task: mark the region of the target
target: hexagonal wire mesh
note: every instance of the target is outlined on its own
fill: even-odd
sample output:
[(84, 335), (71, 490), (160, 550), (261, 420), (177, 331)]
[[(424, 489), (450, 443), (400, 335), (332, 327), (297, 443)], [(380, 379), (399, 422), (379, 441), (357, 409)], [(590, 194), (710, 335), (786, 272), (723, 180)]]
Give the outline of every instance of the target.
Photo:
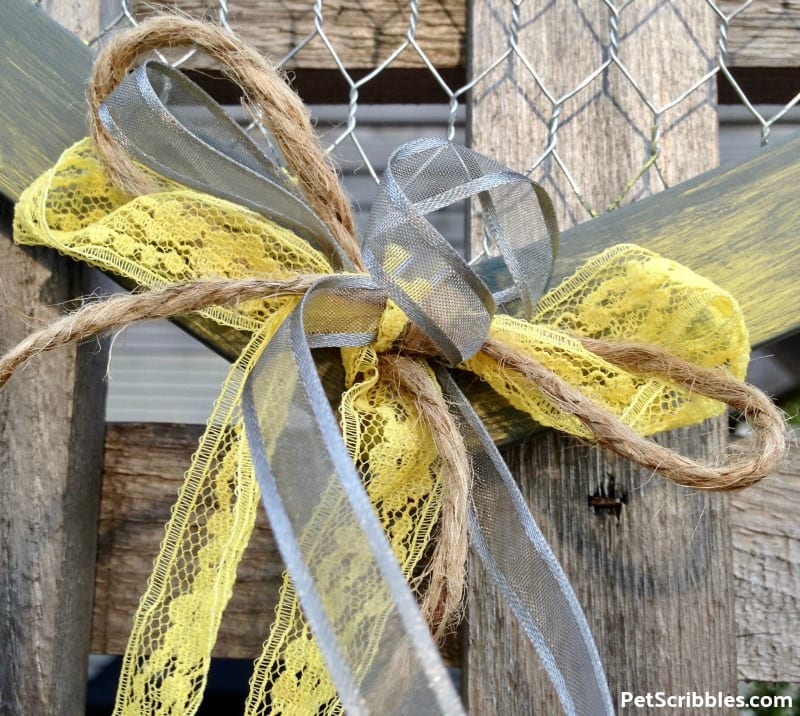
[[(791, 55), (791, 32), (800, 37), (800, 18), (791, 18), (796, 10), (761, 0), (704, 0), (709, 27), (713, 22), (717, 42), (710, 48), (705, 30), (688, 26), (697, 15), (681, 14), (681, 3), (599, 0), (592, 2), (573, 0), (557, 4), (565, 22), (570, 23), (573, 43), (597, 43), (596, 64), (580, 66), (570, 86), (550, 81), (551, 57), (542, 57), (524, 36), (530, 35), (540, 17), (554, 10), (556, 3), (527, 3), (522, 0), (487, 0), (490, 10), (505, 26), (505, 38), (482, 64), (473, 63), (468, 78), (446, 70), (464, 62), (463, 38), (467, 27), (467, 0), (442, 0), (420, 4), (419, 0), (384, 0), (375, 3), (317, 0), (283, 0), (273, 3), (250, 0), (179, 0), (178, 11), (214, 20), (272, 54), (281, 68), (327, 68), (335, 72), (342, 112), (320, 111), (325, 140), (339, 162), (359, 168), (377, 183), (387, 151), (369, 135), (375, 113), (362, 99), (389, 68), (416, 68), (437, 91), (447, 110), (422, 112), (421, 123), (426, 131), (460, 138), (464, 104), (468, 99), (493, 90), (500, 70), (506, 72), (511, 62), (521, 93), (536, 93), (522, 121), (538, 123), (545, 128), (526, 166), (513, 167), (541, 180), (554, 171), (560, 175), (553, 187), (557, 202), (577, 204), (583, 209), (560, 211), (562, 222), (575, 223), (670, 184), (663, 169), (665, 129), (684, 118), (699, 95), (713, 101), (718, 76), (733, 91), (760, 129), (762, 143), (767, 143), (772, 129), (800, 100), (800, 93), (766, 113), (755, 106), (731, 69), (731, 59), (747, 53), (749, 45), (760, 43), (759, 32), (774, 30)], [(627, 142), (616, 140), (620, 150), (637, 152), (636, 169), (606, 198), (589, 197), (583, 192), (580, 171), (563, 147), (577, 133), (593, 131), (592, 125), (581, 126), (577, 106), (596, 100), (594, 89), (608, 82), (612, 73), (632, 91), (647, 113), (647, 130), (639, 120), (628, 122), (627, 130), (638, 136)], [(639, 76), (627, 42), (632, 33), (643, 35), (662, 11), (675, 15), (672, 26), (690, 38), (682, 44), (696, 57), (685, 56), (685, 85), (665, 97), (656, 78)], [(103, 0), (103, 28), (87, 41), (93, 46), (126, 25), (136, 24), (153, 9), (174, 8), (173, 4), (132, 0)], [(670, 37), (648, 37), (647, 51), (657, 54), (670, 42)], [(173, 64), (190, 66), (198, 62), (191, 52), (172, 60)], [(416, 91), (410, 87), (404, 100), (414, 105)], [(251, 132), (259, 133), (258, 121), (250, 123)], [(55, 6), (59, 0), (44, 0), (45, 5)], [(668, 151), (683, 151), (672, 142)], [(777, 64), (772, 57), (761, 64)], [(736, 35), (733, 51), (730, 38)]]
[[(740, 103), (736, 115), (754, 124), (763, 144), (771, 138), (776, 123), (787, 121), (800, 96), (779, 98), (785, 103), (758, 107), (739, 80), (741, 65), (759, 66), (762, 78), (798, 63), (800, 16), (791, 6), (771, 0), (627, 0), (565, 0), (561, 2), (520, 0), (380, 0), (177, 0), (178, 11), (220, 23), (277, 59), (312, 103), (320, 134), (341, 170), (363, 228), (376, 184), (395, 143), (421, 136), (444, 135), (464, 142), (467, 110), (472, 110), (471, 123), (491, 123), (491, 111), (481, 115), (475, 109), (489, 96), (512, 108), (530, 136), (530, 145), (510, 159), (495, 155), (545, 185), (554, 200), (562, 229), (684, 179), (671, 171), (670, 159), (681, 152), (717, 152), (716, 137), (704, 135), (712, 125), (718, 84)], [(144, 326), (133, 329), (114, 347), (108, 418), (204, 421), (224, 367), (174, 331)], [(174, 9), (175, 3), (132, 0), (36, 0), (94, 47), (155, 10)], [(464, 247), (464, 213), (460, 206), (431, 216), (435, 226), (456, 246)], [(198, 376), (180, 389), (181, 397), (158, 402), (165, 385), (178, 392), (170, 365), (181, 366), (190, 353)], [(585, 151), (598, 151), (597, 136), (613, 161), (594, 163), (593, 174), (585, 169)], [(464, 39), (471, 23), (475, 42), (484, 43), (480, 51), (467, 56)], [(169, 59), (172, 63), (195, 68), (204, 64), (191, 54)], [(258, 140), (261, 128), (236, 107), (232, 108)], [(678, 33), (684, 57), (669, 56), (671, 42)], [(558, 43), (545, 36), (557, 25), (567, 28)], [(661, 63), (678, 75), (665, 84), (659, 74)], [(158, 369), (143, 369), (155, 349), (160, 358)], [(376, 93), (386, 102), (387, 86), (391, 104), (372, 104)], [(494, 28), (479, 24), (478, 13)], [(480, 147), (489, 154), (503, 147)]]

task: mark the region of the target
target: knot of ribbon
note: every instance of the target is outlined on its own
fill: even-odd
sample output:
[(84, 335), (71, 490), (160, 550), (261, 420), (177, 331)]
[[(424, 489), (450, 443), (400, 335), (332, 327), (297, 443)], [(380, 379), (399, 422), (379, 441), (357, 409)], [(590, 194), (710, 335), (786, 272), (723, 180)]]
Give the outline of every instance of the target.
[[(734, 299), (706, 280), (637, 246), (614, 246), (544, 296), (559, 236), (548, 195), (531, 180), (466, 147), (438, 138), (406, 143), (391, 154), (362, 244), (353, 241), (352, 221), (337, 189), (328, 200), (330, 174), (294, 95), (255, 52), (220, 29), (178, 18), (159, 18), (119, 38), (98, 59), (89, 99), (96, 107), (95, 142), (80, 142), (25, 192), (14, 219), (17, 241), (46, 244), (156, 290), (89, 307), (46, 336), (34, 337), (0, 362), (0, 382), (31, 353), (143, 317), (173, 316), (193, 311), (250, 335), (225, 385), (186, 481), (131, 633), (116, 712), (192, 713), (199, 702), (213, 640), (260, 497), (288, 572), (274, 624), (254, 672), (247, 713), (327, 713), (463, 713), (435, 645), (460, 610), (469, 543), (540, 656), (566, 714), (614, 713), (599, 656), (577, 598), (492, 441), (492, 414), (523, 416), (595, 441), (681, 483), (705, 489), (737, 489), (760, 479), (782, 455), (783, 422), (767, 398), (740, 381), (747, 358), (747, 335)], [(257, 146), (203, 91), (174, 69), (150, 60), (127, 74), (140, 52), (165, 44), (196, 44), (223, 63), (256, 102), (269, 132), (266, 150)], [(753, 451), (717, 467), (695, 464), (641, 437), (719, 413), (725, 402), (748, 414), (758, 434)], [(487, 239), (499, 256), (469, 266), (426, 218), (432, 211), (476, 197)]]

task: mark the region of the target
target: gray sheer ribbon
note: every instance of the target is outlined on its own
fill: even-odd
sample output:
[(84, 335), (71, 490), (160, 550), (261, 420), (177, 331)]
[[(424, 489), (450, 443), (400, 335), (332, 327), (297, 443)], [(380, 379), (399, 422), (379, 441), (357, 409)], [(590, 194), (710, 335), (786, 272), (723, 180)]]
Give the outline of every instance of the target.
[(290, 229), (324, 253), (335, 268), (353, 268), (344, 253), (327, 228), (311, 209), (290, 180), (279, 152), (274, 146), (270, 147), (270, 156), (266, 155), (208, 94), (177, 70), (158, 62), (150, 61), (135, 69), (108, 97), (99, 110), (100, 119), (108, 132), (133, 158), (163, 176), (191, 188), (239, 203)]
[[(461, 705), (346, 448), (314, 363), (312, 349), (367, 345), (373, 341), (388, 298), (392, 298), (431, 339), (452, 366), (475, 353), (486, 338), (495, 307), (529, 315), (546, 283), (557, 239), (551, 206), (543, 191), (527, 179), (466, 148), (440, 139), (425, 139), (402, 146), (391, 157), (362, 248), (370, 276), (333, 276), (321, 280), (307, 293), (264, 350), (246, 384), (243, 401), (245, 431), (266, 512), (304, 611), (347, 714), (463, 714)], [(469, 525), (471, 544), (542, 660), (566, 715), (614, 714), (611, 697), (588, 625), (566, 576), (533, 519), (513, 479), (470, 404), (442, 364), (435, 372), (465, 438), (475, 476)], [(151, 61), (128, 77), (109, 99), (100, 116), (108, 129), (141, 163), (188, 186), (240, 202), (295, 230), (328, 254), (336, 266), (348, 266), (326, 229), (289, 183), (279, 155), (265, 156), (203, 91), (172, 69)], [(507, 272), (491, 291), (424, 218), (430, 212), (477, 194), (487, 234), (501, 253)], [(330, 577), (359, 564), (358, 588)], [(522, 255), (519, 249), (533, 239), (537, 248)], [(383, 606), (377, 610), (359, 609), (366, 603)], [(353, 641), (354, 619), (360, 636)]]
[[(537, 184), (498, 163), (463, 146), (438, 138), (412, 141), (396, 149), (390, 157), (370, 217), (370, 222), (362, 247), (363, 260), (374, 279), (417, 326), (423, 330), (453, 366), (477, 353), (487, 334), (496, 304), (529, 318), (549, 276), (558, 235), (550, 200)], [(426, 219), (426, 214), (477, 195), (486, 233), (499, 251), (507, 271), (495, 275), (495, 295)]]

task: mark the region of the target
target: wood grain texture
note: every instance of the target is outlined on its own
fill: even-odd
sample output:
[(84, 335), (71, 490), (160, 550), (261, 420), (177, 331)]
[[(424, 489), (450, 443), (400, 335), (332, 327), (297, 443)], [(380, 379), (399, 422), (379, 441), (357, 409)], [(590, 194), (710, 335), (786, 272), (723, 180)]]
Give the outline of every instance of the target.
[[(650, 474), (567, 437), (549, 433), (507, 450), (506, 459), (585, 608), (617, 706), (621, 691), (683, 693), (691, 690), (736, 693), (736, 671), (732, 560), (727, 497), (686, 494)], [(629, 78), (613, 63), (581, 92), (555, 105), (549, 97), (562, 97), (600, 66), (610, 17), (602, 3), (550, 4), (542, 9), (521, 5), (519, 46), (534, 67), (545, 68), (537, 81), (513, 55), (475, 88), (470, 129), (474, 146), (514, 168), (525, 168), (549, 146), (548, 127), (558, 117), (558, 156), (552, 154), (533, 174), (553, 195), (562, 227), (585, 220), (588, 206), (597, 211), (640, 198), (713, 166), (717, 160), (716, 118), (707, 86), (665, 114), (658, 166), (642, 172), (650, 155), (654, 117)], [(514, 621), (473, 555), (469, 589), (466, 694), (471, 714), (557, 714), (559, 702), (532, 649), (526, 646)], [(647, 96), (663, 105), (686, 89), (688, 77), (701, 77), (714, 48), (714, 18), (706, 4), (649, 0), (629, 5), (621, 15), (616, 53)], [(476, 71), (507, 45), (508, 3), (491, 0), (473, 6), (471, 66)], [(664, 443), (684, 454), (713, 460), (724, 445), (724, 424), (719, 420), (661, 436)], [(589, 496), (610, 494), (627, 500), (618, 517), (596, 515), (588, 504)], [(735, 710), (682, 709), (684, 714), (735, 714)], [(614, 242), (631, 237), (620, 221)], [(581, 201), (562, 167), (566, 167), (580, 192)], [(575, 237), (563, 236), (565, 252)], [(674, 218), (672, 201), (663, 207)]]
[[(752, 346), (763, 344), (800, 330), (800, 291), (796, 291), (796, 279), (800, 266), (800, 207), (791, 196), (800, 179), (800, 134), (785, 142), (777, 143), (747, 162), (723, 167), (677, 185), (656, 195), (579, 225), (564, 234), (563, 249), (556, 263), (554, 275), (560, 277), (568, 274), (587, 257), (621, 240), (642, 245), (680, 262), (707, 277), (732, 293), (741, 306), (748, 327)], [(686, 156), (676, 139), (676, 155)], [(691, 155), (696, 161), (707, 156), (701, 153)]]
[(101, 27), (102, 5), (109, 5), (109, 0), (41, 0), (40, 7), (50, 18), (85, 42), (89, 42), (98, 36), (103, 28)]
[(733, 534), (738, 667), (740, 678), (754, 680), (800, 682), (800, 449), (795, 443), (779, 472), (750, 489), (732, 496), (731, 526)]
[[(382, 0), (366, 3), (355, 0), (330, 0), (323, 4), (323, 26), (325, 33), (347, 68), (374, 68), (405, 40), (409, 25), (409, 4), (404, 0)], [(756, 0), (748, 8), (733, 19), (728, 30), (728, 65), (732, 67), (796, 67), (800, 62), (800, 2), (796, 0)], [(310, 0), (237, 0), (230, 3), (230, 17), (233, 28), (263, 52), (278, 58), (287, 55), (314, 30), (314, 14)], [(467, 13), (466, 0), (438, 0), (421, 4), (415, 37), (434, 66), (441, 69), (463, 66), (465, 60), (464, 43)], [(315, 39), (291, 60), (290, 67), (331, 67), (331, 55), (321, 40)], [(140, 17), (160, 7), (176, 8), (194, 16), (202, 16), (209, 6), (199, 0), (182, 0), (166, 3), (140, 0), (135, 6)], [(417, 53), (408, 50), (395, 62), (394, 67), (423, 67), (422, 61)], [(741, 0), (718, 0), (719, 9), (728, 16), (742, 6)]]
[[(716, 532), (714, 525), (719, 525), (719, 522), (712, 520), (713, 524), (708, 528), (708, 532), (706, 532), (706, 527), (701, 527), (701, 522), (698, 522), (692, 537), (687, 543), (686, 538), (681, 542), (679, 539), (678, 546), (679, 547), (687, 548), (687, 545), (689, 545), (687, 552), (683, 554), (683, 559), (679, 553), (676, 561), (681, 571), (679, 574), (677, 579), (671, 581), (665, 577), (662, 581), (666, 586), (668, 592), (671, 590), (675, 591), (681, 596), (688, 585), (689, 587), (693, 587), (694, 575), (697, 570), (697, 565), (705, 565), (708, 561), (707, 555), (704, 556), (703, 548), (699, 553), (692, 547), (696, 535), (699, 528), (701, 536), (705, 536), (707, 537), (705, 541), (709, 541), (715, 548), (718, 547), (724, 548), (725, 536), (724, 532)], [(648, 659), (648, 654), (642, 653), (639, 658), (644, 659), (645, 663), (639, 670), (635, 672), (636, 678), (642, 681), (647, 681), (648, 678), (652, 678), (654, 673), (659, 673), (662, 665), (661, 662), (656, 659)], [(0, 145), (0, 167), (2, 167), (4, 176), (10, 172), (13, 174), (13, 170), (20, 165), (20, 161), (16, 161), (16, 157), (11, 155), (12, 149), (3, 148), (3, 145)], [(38, 142), (31, 142), (30, 146), (32, 146), (36, 148), (34, 153), (38, 154), (46, 159), (46, 147), (54, 145), (48, 140), (58, 132), (53, 130), (46, 132), (46, 137), (43, 136)], [(254, 634), (262, 634), (263, 632), (260, 628), (256, 629), (253, 629), (252, 624), (247, 621), (250, 617), (245, 616), (240, 624), (239, 628), (241, 632), (238, 638), (234, 640), (237, 644), (243, 643), (243, 639), (242, 634), (246, 628), (249, 633)], [(715, 604), (707, 605), (707, 604), (698, 610), (703, 618), (707, 620), (709, 618), (708, 614), (715, 614), (720, 604)], [(120, 543), (117, 542), (117, 537), (114, 533), (119, 531), (121, 522), (117, 521), (116, 523), (112, 522), (108, 524), (117, 525), (114, 527), (109, 529), (109, 540), (112, 546), (116, 544), (118, 548)], [(67, 100), (65, 113), (69, 116), (71, 110), (70, 105), (74, 103), (75, 93), (65, 93), (64, 95), (55, 97), (56, 99)], [(716, 506), (708, 508), (705, 514), (713, 516), (724, 514), (725, 509), (723, 501)], [(719, 640), (725, 640), (727, 637), (727, 630), (723, 624), (717, 629), (715, 624), (710, 631), (715, 631), (715, 638)], [(639, 517), (640, 515), (638, 526), (636, 522), (632, 521), (627, 527), (630, 531), (632, 535), (640, 525), (646, 524), (645, 520), (640, 518), (643, 512), (639, 512)], [(103, 642), (106, 646), (109, 642), (110, 637), (108, 636), (113, 630), (108, 622), (103, 627), (104, 631)], [(70, 62), (67, 66), (68, 70), (67, 75), (67, 82), (71, 82), (79, 78), (81, 82), (83, 80), (79, 77), (80, 73), (77, 73), (73, 78), (72, 73), (72, 63)], [(142, 506), (140, 501), (137, 506), (137, 495), (135, 490), (132, 490), (131, 497), (130, 506), (135, 510)], [(83, 53), (84, 57), (81, 59), (80, 54), (75, 49), (74, 44), (71, 48), (70, 52), (75, 52), (75, 58), (77, 58), (76, 66), (83, 62), (87, 53)], [(151, 513), (147, 511), (150, 508), (145, 508), (145, 515), (147, 515), (147, 520), (154, 520), (161, 514), (157, 510)], [(657, 635), (661, 633), (660, 630), (664, 625), (658, 623), (654, 626), (652, 625), (652, 632), (648, 631), (649, 634)], [(604, 575), (607, 570), (613, 573), (613, 569), (607, 563), (603, 562), (600, 566), (602, 568), (598, 571)], [(715, 660), (708, 660), (715, 663), (709, 663), (708, 673), (712, 676), (714, 671), (719, 665)], [(669, 512), (671, 508), (671, 504), (668, 500), (665, 507), (660, 507), (657, 515), (661, 515), (663, 511)], [(682, 604), (685, 604), (684, 596), (675, 600), (675, 604), (673, 604), (673, 611)], [(242, 608), (242, 615), (251, 615), (252, 606), (248, 604)], [(652, 581), (649, 577), (639, 581), (644, 585), (644, 592), (647, 593), (648, 585)], [(67, 127), (65, 132), (56, 136), (56, 144), (58, 141), (58, 136), (64, 137), (70, 133), (70, 123), (66, 122)], [(379, 43), (373, 46), (373, 53), (381, 53), (381, 48), (386, 46)], [(9, 51), (9, 56), (16, 57), (17, 55), (12, 53), (10, 46), (3, 44), (3, 52)], [(16, 177), (12, 176), (11, 181), (15, 181), (18, 187), (20, 184), (21, 175), (18, 173)], [(106, 578), (106, 587), (113, 582), (113, 578), (107, 573)], [(724, 586), (722, 584), (720, 602), (725, 602)], [(679, 673), (675, 678), (676, 689), (677, 687), (678, 689), (681, 676)], [(41, 169), (52, 161), (52, 157), (43, 163), (40, 160)], [(58, 121), (59, 125), (65, 124), (62, 120), (64, 114), (58, 114)], [(550, 460), (552, 456), (552, 449), (548, 447), (547, 450), (548, 460)], [(17, 127), (20, 126), (19, 115), (15, 117), (16, 121), (13, 126)], [(633, 488), (634, 486), (641, 487), (641, 485), (633, 485), (633, 483), (624, 483), (623, 486), (627, 486)], [(27, 77), (27, 81), (30, 81), (30, 77), (28, 77), (27, 73), (18, 74), (18, 77)], [(686, 627), (691, 629), (693, 623), (696, 627), (696, 621), (690, 623), (687, 622)], [(59, 74), (63, 73), (63, 67), (59, 64), (57, 64)], [(4, 189), (10, 194), (15, 190), (12, 188)], [(259, 598), (263, 598), (263, 593), (255, 591)], [(256, 577), (254, 584), (257, 582), (260, 584), (261, 577)], [(10, 124), (8, 121), (4, 121), (2, 126), (6, 127)], [(37, 71), (36, 78), (37, 76), (36, 82), (39, 82), (38, 77), (42, 74)], [(663, 680), (657, 682), (658, 687), (664, 684)], [(64, 59), (57, 51), (55, 57)], [(48, 102), (53, 99), (52, 95), (48, 95)], [(9, 106), (10, 102), (3, 102), (2, 105)], [(590, 461), (594, 459), (590, 454), (587, 459)], [(570, 469), (574, 469), (574, 464), (570, 462)], [(613, 621), (615, 615), (611, 614), (609, 618)], [(29, 134), (28, 129), (28, 125), (24, 125), (26, 128), (26, 134)], [(138, 498), (141, 499), (144, 493), (140, 492)], [(9, 82), (7, 86), (11, 87), (16, 86)], [(592, 182), (586, 182), (584, 186), (589, 186)], [(702, 649), (695, 646), (695, 650), (702, 651)], [(692, 655), (688, 652), (685, 656), (688, 658)], [(61, 709), (60, 713), (67, 713), (69, 712)], [(236, 611), (231, 604), (231, 611), (236, 612)], [(123, 495), (129, 488), (126, 487), (123, 491)], [(163, 519), (160, 520), (159, 525), (163, 525)], [(71, 615), (69, 619), (70, 622), (74, 621)], [(375, 65), (375, 59), (373, 59), (371, 65)], [(77, 83), (73, 84), (73, 89), (77, 87)], [(681, 550), (676, 551), (673, 552), (673, 556)], [(395, 40), (393, 39), (389, 41), (390, 45)], [(25, 42), (29, 43), (29, 38), (26, 38)], [(790, 258), (789, 266), (791, 269), (791, 256)], [(607, 559), (609, 555), (605, 554), (604, 558)], [(681, 118), (681, 122), (687, 121), (685, 119)], [(540, 461), (537, 461), (537, 466), (540, 466)], [(7, 118), (0, 117), (0, 121)], [(623, 582), (628, 577), (623, 575), (624, 577)], [(275, 566), (273, 561), (272, 566), (274, 570)], [(69, 599), (65, 599), (64, 602), (69, 602)], [(124, 556), (126, 552), (119, 553)], [(362, 38), (362, 44), (366, 44)], [(27, 65), (22, 69), (28, 69)], [(674, 123), (679, 124), (678, 119)], [(15, 144), (20, 145), (19, 140)], [(626, 540), (624, 544), (630, 544)], [(29, 147), (24, 151), (27, 151), (31, 148)], [(702, 521), (704, 517), (698, 518)], [(160, 527), (159, 532), (164, 528)], [(21, 163), (25, 166), (25, 161)], [(683, 623), (680, 628), (684, 628)], [(118, 630), (118, 626), (113, 628)], [(594, 471), (592, 475), (597, 474)], [(591, 478), (588, 475), (587, 480)], [(624, 472), (623, 468), (619, 469)], [(620, 231), (618, 227), (616, 231)], [(80, 542), (76, 544), (80, 546)], [(265, 548), (267, 552), (269, 548)], [(271, 579), (271, 577), (267, 577), (267, 579)], [(627, 662), (624, 666), (628, 666)], [(706, 674), (705, 670), (702, 674)], [(667, 687), (671, 687), (671, 683)], [(5, 80), (0, 80), (1, 83)], [(60, 132), (63, 126), (58, 131)], [(25, 142), (20, 143), (25, 145)], [(639, 476), (640, 481), (642, 476)], [(37, 67), (36, 70), (41, 69)], [(325, 62), (329, 63), (329, 60)], [(356, 62), (361, 60), (355, 60)], [(128, 499), (126, 496), (124, 499)], [(246, 623), (247, 627), (244, 626)], [(25, 43), (20, 43), (21, 45)], [(249, 653), (245, 655), (250, 655)]]
[(27, 0), (0, 0), (3, 20), (0, 24), (0, 56), (3, 62), (0, 78), (0, 192), (14, 201), (30, 182), (54, 163), (64, 149), (85, 135), (85, 85), (90, 72), (92, 59), (90, 50), (73, 34), (63, 29), (42, 11)]
[[(48, 714), (75, 716), (84, 713), (86, 670), (91, 622), (98, 506), (103, 447), (106, 354), (96, 342), (43, 355), (16, 375), (0, 393), (0, 619), (0, 643), (4, 652), (0, 664), (0, 713), (9, 716)], [(83, 268), (48, 251), (24, 251), (12, 245), (6, 223), (0, 234), (0, 349), (3, 353), (37, 326), (56, 320), (63, 302), (89, 291)]]
[[(107, 427), (100, 516), (91, 649), (92, 653), (119, 654), (124, 652), (140, 597), (143, 592), (164, 535), (165, 526), (202, 432), (202, 426), (143, 423), (109, 423)], [(259, 654), (273, 617), (284, 568), (262, 508), (259, 507), (254, 531), (239, 567), (232, 597), (225, 610), (213, 652), (217, 657), (253, 659)], [(443, 656), (447, 664), (460, 664), (460, 643), (454, 636), (443, 644)]]
[[(800, 2), (796, 0), (754, 0), (744, 11), (736, 15), (731, 24), (728, 39), (728, 65), (735, 67), (797, 67), (800, 62)], [(722, 12), (729, 15), (741, 8), (743, 4), (737, 0), (718, 0), (717, 4)]]
[[(164, 529), (202, 430), (199, 426), (155, 424), (108, 424), (99, 529), (95, 600), (91, 647), (94, 653), (123, 653), (130, 631), (134, 613), (144, 589), (164, 534)], [(253, 659), (259, 654), (272, 617), (284, 568), (265, 520), (263, 510), (259, 509), (256, 527), (239, 568), (232, 598), (226, 609), (214, 651), (217, 656)]]
[[(522, 490), (540, 527), (564, 567), (586, 613), (617, 704), (621, 690), (641, 694), (659, 691), (677, 694), (690, 690), (735, 693), (735, 649), (733, 630), (730, 536), (727, 523), (728, 503), (724, 496), (692, 494), (574, 439), (549, 432), (504, 455), (513, 474), (519, 477)], [(509, 612), (500, 604), (498, 592), (476, 561), (472, 558), (468, 608), (469, 640), (466, 651), (467, 697), (471, 713), (483, 716), (510, 714), (559, 714), (558, 700), (531, 646), (521, 636)], [(695, 457), (713, 459), (724, 444), (724, 431), (718, 422), (662, 435), (658, 442)], [(588, 496), (604, 492), (626, 500), (619, 515), (596, 513), (588, 506)], [(682, 714), (729, 713), (712, 709), (705, 711), (680, 710)]]
[[(565, 479), (577, 508), (552, 511), (534, 504), (536, 518), (556, 545), (569, 543), (569, 535), (583, 529), (592, 537), (564, 557), (571, 570), (587, 570), (589, 580), (606, 580), (619, 602), (615, 606), (603, 602), (595, 608), (621, 610), (632, 579), (654, 604), (656, 591), (668, 584), (674, 600), (689, 599), (693, 586), (675, 580), (706, 571), (709, 561), (726, 557), (715, 546), (720, 537), (718, 515), (725, 510), (724, 499), (688, 494), (621, 461), (604, 464), (598, 451), (571, 440), (558, 446), (551, 435), (536, 442), (535, 455), (518, 456), (511, 469), (525, 471), (534, 459), (545, 461), (536, 474), (552, 490), (556, 480)], [(133, 615), (163, 535), (165, 523), (200, 435), (200, 426), (157, 424), (112, 424), (107, 425), (91, 651), (99, 653), (121, 653), (125, 647)], [(800, 448), (794, 446), (782, 470), (755, 487), (734, 495), (731, 519), (739, 675), (741, 679), (798, 680), (800, 618), (800, 497), (796, 483), (800, 472)], [(249, 658), (257, 653), (269, 621), (283, 567), (266, 523), (260, 513), (252, 542), (245, 554), (230, 603), (223, 618), (215, 652), (216, 656)], [(586, 508), (589, 489), (611, 489), (612, 475), (616, 494), (628, 496), (618, 521), (614, 514), (597, 514)], [(659, 571), (654, 564), (658, 557), (643, 541), (653, 539), (646, 519), (654, 520), (660, 541), (667, 541), (668, 569)], [(611, 614), (629, 628), (655, 631), (656, 614), (644, 611), (637, 615)], [(655, 683), (653, 654), (618, 654), (634, 672), (646, 671)], [(706, 607), (686, 602), (689, 618), (720, 622)], [(689, 513), (682, 522), (671, 521), (663, 512), (677, 504)], [(654, 514), (642, 515), (640, 501), (651, 494), (659, 508)], [(714, 450), (723, 436), (713, 425), (707, 452)], [(687, 446), (687, 430), (671, 438), (679, 449)], [(615, 559), (619, 550), (639, 553), (634, 561)], [(449, 662), (459, 666), (461, 657), (450, 643)], [(526, 680), (525, 674), (513, 674), (510, 666), (508, 679)], [(597, 472), (603, 463), (609, 475)], [(706, 548), (706, 539), (711, 539), (712, 552)], [(569, 474), (560, 478), (561, 467)], [(642, 658), (638, 667), (631, 661)], [(670, 643), (679, 636), (672, 632)]]
[[(349, 69), (377, 67), (405, 42), (409, 29), (410, 14), (408, 0), (327, 0), (322, 5), (322, 29), (343, 65)], [(229, 4), (231, 25), (242, 37), (256, 46), (261, 52), (277, 59), (286, 56), (316, 30), (313, 3), (308, 0), (237, 0)], [(430, 0), (421, 5), (414, 36), (421, 50), (435, 67), (442, 69), (463, 66), (466, 7), (464, 0)], [(325, 43), (317, 35), (287, 64), (291, 69), (333, 67), (332, 55)], [(160, 3), (138, 0), (135, 4), (137, 14), (143, 17), (159, 7), (175, 8), (199, 18), (209, 6), (202, 0), (180, 0), (176, 2)], [(394, 68), (423, 67), (423, 62), (417, 50), (409, 48), (391, 63)]]
[[(655, 164), (642, 171), (653, 158), (653, 133), (658, 119), (640, 96), (640, 92), (657, 107), (666, 106), (706, 73), (714, 45), (714, 16), (710, 8), (687, 2), (668, 3), (652, 0), (629, 4), (619, 16), (617, 56), (627, 73), (613, 62), (597, 75), (608, 52), (608, 37), (613, 19), (606, 6), (592, 3), (552, 3), (539, 12), (535, 7), (521, 8), (519, 50), (528, 63), (513, 54), (479, 82), (472, 93), (471, 131), (480, 150), (519, 171), (538, 164), (531, 176), (545, 187), (553, 198), (560, 226), (565, 230), (618, 206), (647, 197), (718, 164), (717, 129), (713, 86), (704, 85), (661, 116), (660, 152)], [(500, 57), (508, 46), (509, 4), (493, 0), (475, 7), (471, 73), (476, 73), (491, 58)], [(566, 235), (561, 246), (566, 261), (578, 242)], [(681, 170), (679, 155), (699, 169), (690, 175)], [(620, 226), (618, 241), (629, 234), (628, 226)], [(556, 152), (539, 161), (555, 140)], [(528, 64), (537, 70), (538, 82), (528, 70)], [(575, 93), (575, 88), (587, 81), (586, 87)], [(554, 122), (558, 132), (550, 136)]]

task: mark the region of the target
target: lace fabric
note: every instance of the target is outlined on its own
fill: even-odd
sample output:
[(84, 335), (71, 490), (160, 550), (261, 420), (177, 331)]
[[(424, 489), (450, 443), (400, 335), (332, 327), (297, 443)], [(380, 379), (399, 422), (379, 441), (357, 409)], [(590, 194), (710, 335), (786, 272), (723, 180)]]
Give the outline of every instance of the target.
[[(236, 568), (252, 531), (258, 500), (239, 404), (245, 379), (268, 341), (298, 301), (285, 296), (208, 309), (204, 314), (222, 324), (253, 333), (253, 339), (231, 369), (178, 497), (151, 577), (136, 614), (119, 687), (116, 714), (191, 714), (199, 706), (216, 634), (235, 581)], [(724, 405), (679, 388), (665, 379), (625, 371), (586, 350), (573, 336), (639, 341), (669, 348), (674, 354), (703, 366), (726, 366), (736, 377), (743, 377), (749, 350), (746, 330), (734, 298), (688, 269), (635, 246), (621, 244), (592, 259), (573, 276), (540, 299), (532, 321), (495, 315), (490, 334), (520, 347), (639, 432), (649, 434), (698, 421), (721, 412)], [(135, 198), (122, 194), (106, 179), (88, 139), (67, 150), (55, 168), (38, 179), (19, 200), (14, 235), (19, 243), (43, 244), (149, 287), (205, 278), (261, 276), (279, 280), (302, 274), (333, 272), (325, 257), (291, 232), (245, 208), (162, 180), (163, 191)], [(379, 371), (378, 345), (341, 350), (346, 386), (339, 409), (342, 435), (403, 571), (417, 593), (425, 587), (413, 578), (435, 533), (440, 506), (441, 464), (412, 400)], [(271, 631), (255, 664), (246, 714), (296, 716), (342, 712), (319, 651), (303, 618), (289, 578), (285, 576)], [(554, 409), (528, 382), (479, 353), (461, 365), (487, 381), (495, 391), (539, 423), (582, 437), (583, 427)], [(386, 604), (363, 604), (358, 612), (359, 565), (351, 564), (349, 573), (331, 572), (326, 592), (353, 620), (352, 648), (367, 668), (370, 658), (370, 634), (359, 631), (360, 616), (377, 617)], [(329, 537), (325, 514), (319, 514), (306, 538), (324, 544)]]

